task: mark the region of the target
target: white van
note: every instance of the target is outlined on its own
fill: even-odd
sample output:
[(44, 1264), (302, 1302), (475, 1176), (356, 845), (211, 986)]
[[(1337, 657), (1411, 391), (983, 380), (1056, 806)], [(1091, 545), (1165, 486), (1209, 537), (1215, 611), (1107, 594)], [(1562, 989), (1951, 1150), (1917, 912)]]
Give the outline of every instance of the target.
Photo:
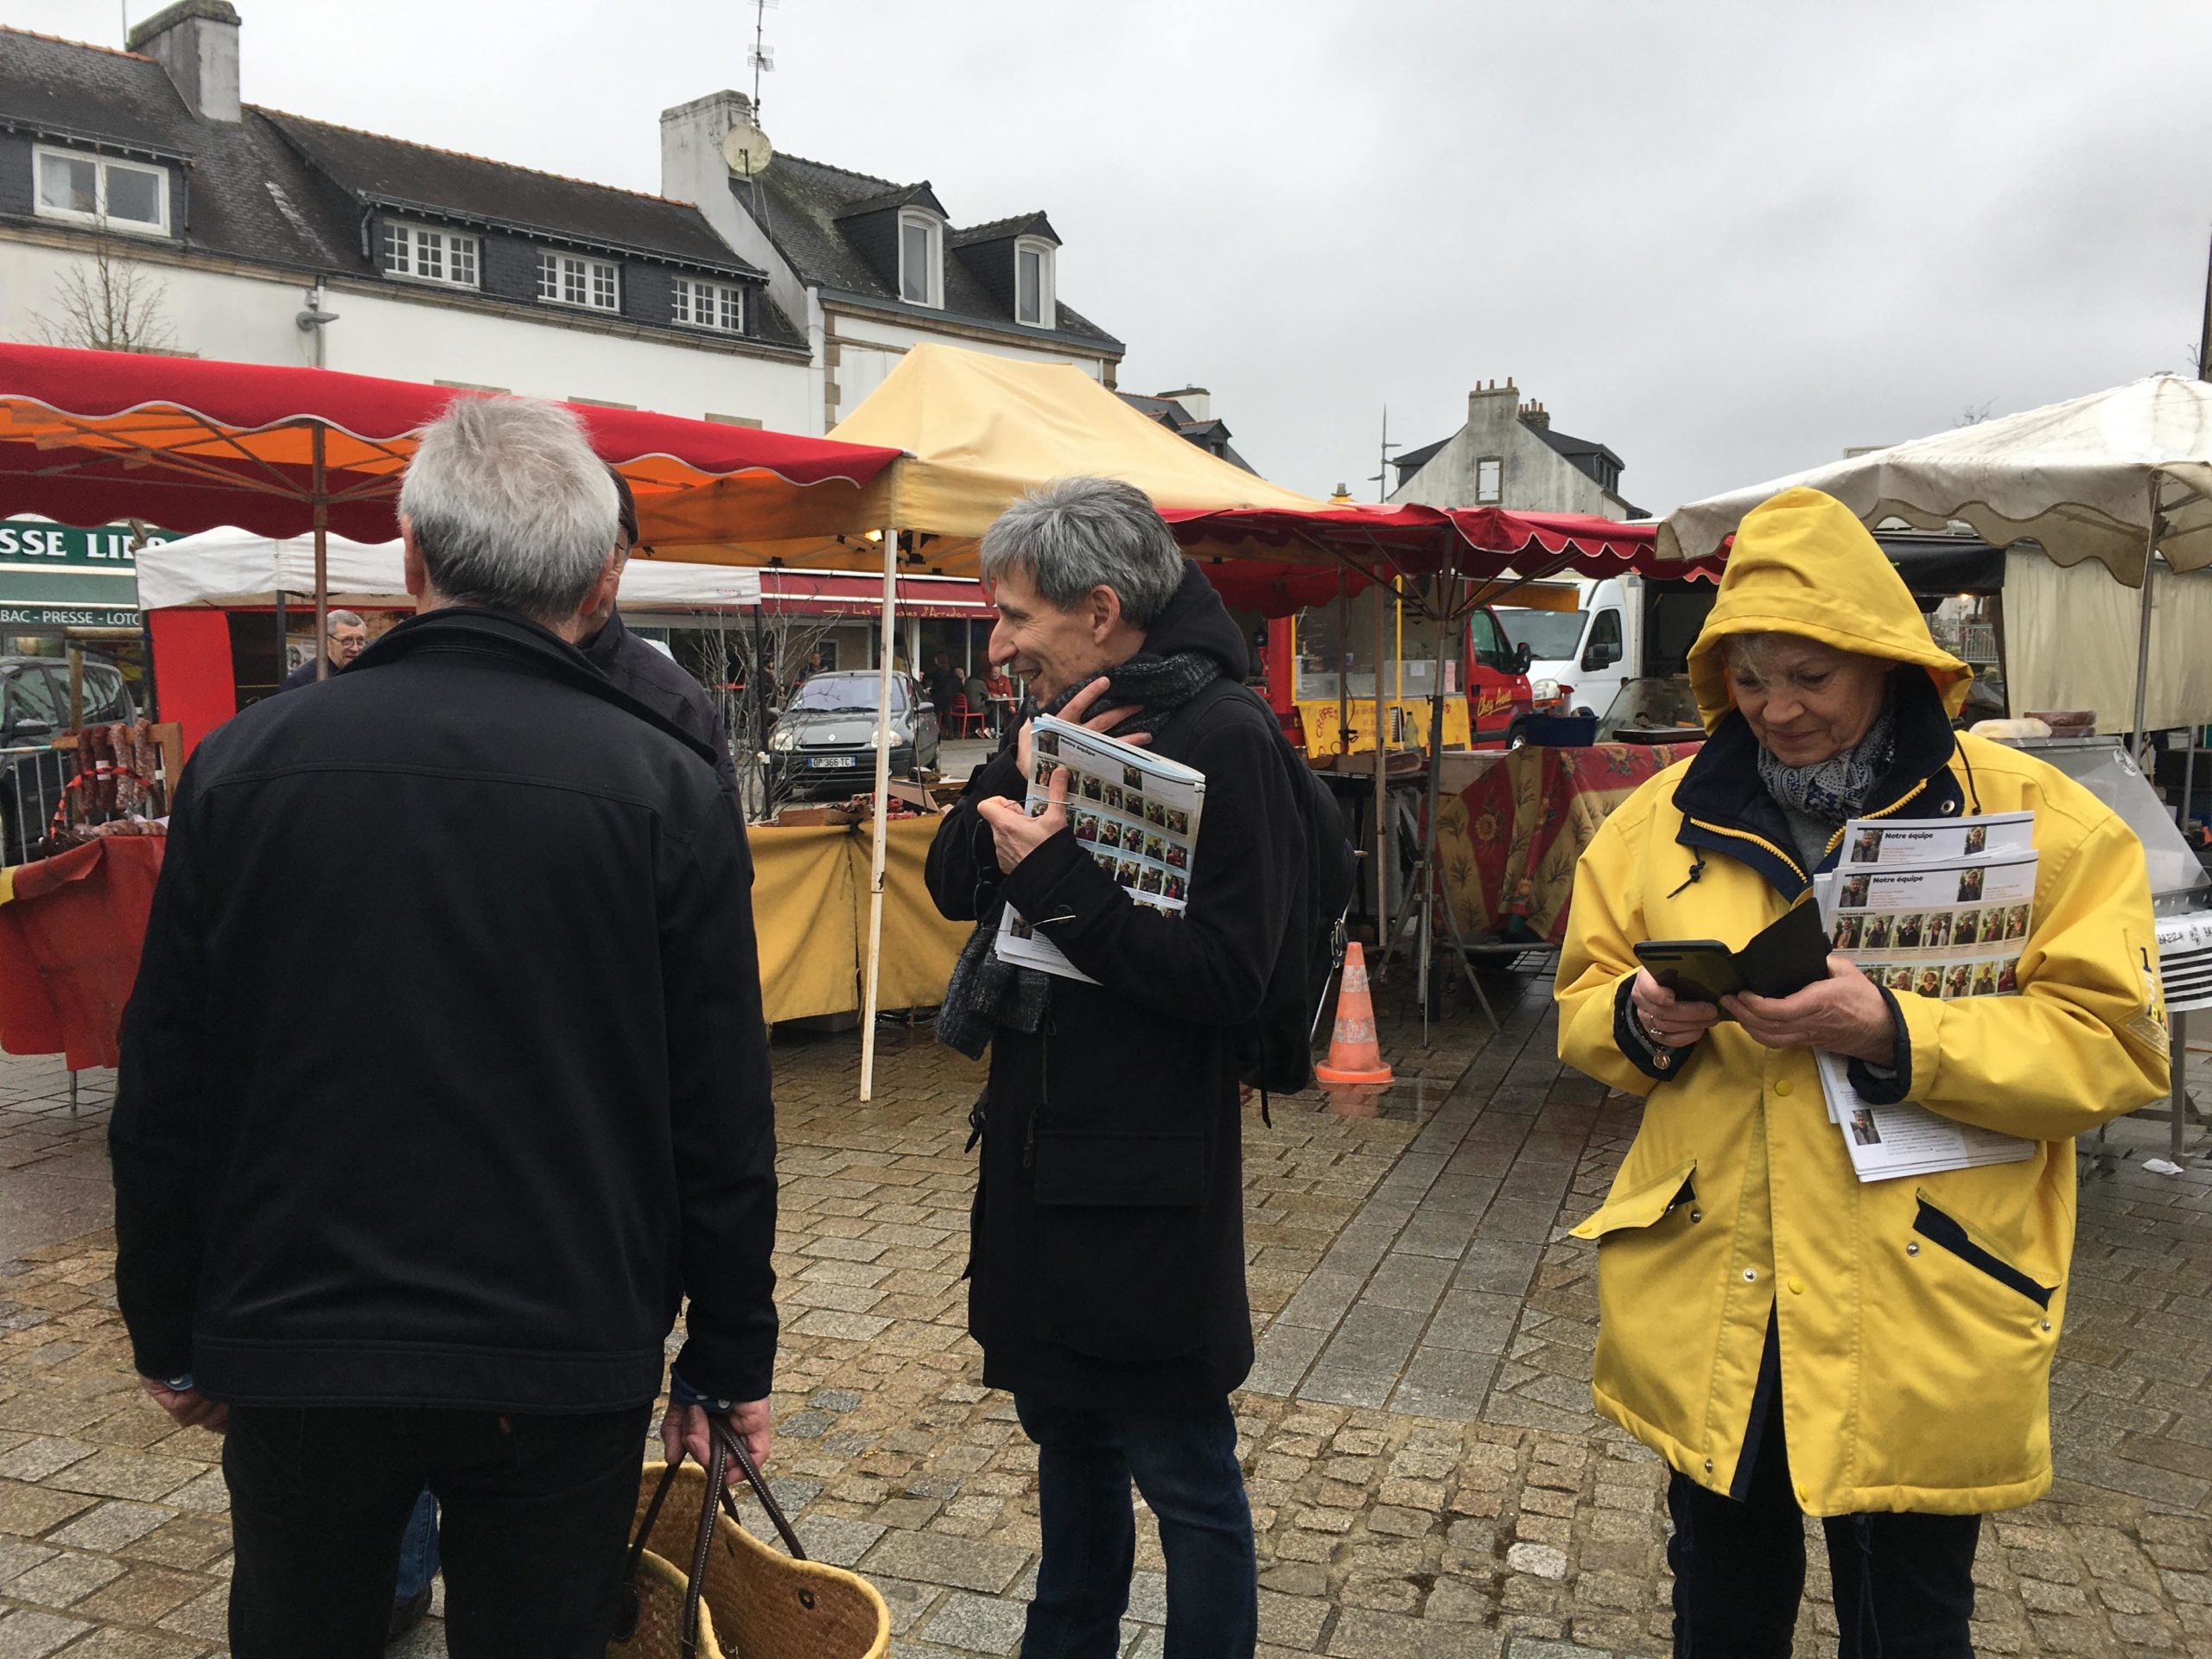
[(1531, 645), (1529, 677), (1535, 706), (1550, 713), (1604, 715), (1628, 680), (1687, 673), (1687, 655), (1714, 601), (1713, 583), (1630, 575), (1581, 581), (1582, 607), (1573, 613), (1497, 608), (1496, 613), (1510, 642)]

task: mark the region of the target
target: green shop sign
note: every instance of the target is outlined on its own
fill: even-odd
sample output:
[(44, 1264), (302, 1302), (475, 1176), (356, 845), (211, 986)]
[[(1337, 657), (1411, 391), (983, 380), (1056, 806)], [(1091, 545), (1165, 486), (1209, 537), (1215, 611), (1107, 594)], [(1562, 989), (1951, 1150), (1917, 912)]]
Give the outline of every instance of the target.
[[(82, 529), (33, 519), (0, 519), (0, 626), (46, 627), (130, 624), (137, 613), (133, 535), (130, 530), (113, 526)], [(149, 532), (149, 543), (175, 539), (166, 532)]]

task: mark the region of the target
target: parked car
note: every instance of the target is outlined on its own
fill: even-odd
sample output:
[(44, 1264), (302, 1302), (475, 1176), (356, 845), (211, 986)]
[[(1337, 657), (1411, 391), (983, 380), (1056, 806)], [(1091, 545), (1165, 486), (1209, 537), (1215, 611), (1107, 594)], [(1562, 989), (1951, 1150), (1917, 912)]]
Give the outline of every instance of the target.
[[(50, 739), (67, 725), (69, 676), (66, 664), (50, 658), (0, 657), (0, 864), (22, 863), (45, 833), (68, 774), (65, 756), (48, 747)], [(136, 705), (119, 671), (111, 664), (87, 658), (84, 666), (82, 716), (87, 725), (137, 719)]]
[[(769, 733), (767, 766), (772, 789), (786, 798), (865, 793), (874, 786), (878, 677), (873, 671), (818, 673), (798, 686)], [(941, 736), (938, 714), (910, 678), (901, 674), (892, 681), (890, 720), (891, 770), (894, 775), (906, 776), (938, 763)]]

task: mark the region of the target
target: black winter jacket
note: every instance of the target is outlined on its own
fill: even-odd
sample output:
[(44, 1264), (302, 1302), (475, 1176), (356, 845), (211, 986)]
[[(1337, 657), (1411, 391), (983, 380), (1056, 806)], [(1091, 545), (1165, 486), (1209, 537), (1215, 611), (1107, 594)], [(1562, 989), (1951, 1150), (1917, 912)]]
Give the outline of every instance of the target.
[(1097, 985), (1055, 977), (1044, 1027), (1033, 1035), (1001, 1028), (992, 1044), (970, 1258), (969, 1327), (984, 1351), (986, 1384), (1074, 1407), (1122, 1408), (1217, 1400), (1243, 1382), (1253, 1353), (1244, 1274), (1238, 1060), (1304, 874), (1302, 840), (1272, 712), (1241, 683), (1249, 657), (1239, 632), (1194, 566), (1146, 642), (1147, 651), (1210, 652), (1225, 673), (1176, 714), (1154, 740), (1156, 752), (1199, 769), (1207, 779), (1185, 914), (1176, 920), (1141, 906), (1064, 830), (1001, 880), (978, 802), (1025, 792), (1011, 741), (976, 774), (933, 840), (926, 873), (937, 905), (949, 918), (973, 919), (999, 890), (1025, 918), (1055, 920), (1050, 937)]
[(627, 628), (618, 611), (614, 612), (597, 634), (581, 645), (582, 653), (618, 688), (712, 751), (717, 773), (734, 787), (737, 777), (725, 727), (713, 699), (690, 674)]
[(575, 1413), (634, 1406), (655, 1396), (679, 1296), (690, 1297), (683, 1375), (703, 1393), (748, 1401), (767, 1394), (775, 1343), (773, 1124), (741, 819), (699, 747), (610, 686), (573, 648), (527, 621), (460, 607), (409, 620), (369, 647), (341, 677), (249, 709), (203, 741), (181, 780), (135, 991), (126, 1011), (111, 1147), (117, 1192), (117, 1292), (142, 1374), (192, 1374), (211, 1396), (249, 1403), (403, 1405)]

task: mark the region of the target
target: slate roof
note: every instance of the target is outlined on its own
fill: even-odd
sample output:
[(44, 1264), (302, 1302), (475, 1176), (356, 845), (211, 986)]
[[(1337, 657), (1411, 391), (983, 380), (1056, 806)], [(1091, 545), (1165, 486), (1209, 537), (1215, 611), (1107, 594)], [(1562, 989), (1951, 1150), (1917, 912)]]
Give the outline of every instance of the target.
[[(377, 275), (361, 232), (362, 203), (410, 207), (431, 214), (516, 230), (534, 237), (760, 279), (765, 275), (723, 242), (694, 206), (246, 105), (238, 122), (201, 121), (190, 111), (162, 66), (152, 57), (0, 28), (0, 130), (152, 155), (183, 162), (186, 181), (174, 215), (182, 248), (315, 274)], [(804, 338), (761, 292), (758, 299), (763, 342), (804, 350)]]
[(952, 247), (963, 247), (1024, 236), (1032, 236), (1049, 240), (1058, 246), (1061, 240), (1045, 213), (1040, 211), (988, 222), (950, 232), (950, 240)]
[(1058, 328), (1044, 332), (1016, 324), (1010, 313), (957, 257), (959, 249), (983, 238), (949, 227), (943, 309), (915, 306), (901, 300), (840, 227), (840, 219), (915, 200), (926, 186), (905, 185), (779, 152), (750, 188), (739, 187), (735, 199), (752, 213), (804, 284), (864, 299), (886, 309), (909, 313), (920, 323), (963, 321), (1013, 334), (1046, 334), (1119, 353), (1124, 345), (1063, 302), (1058, 302)]
[(1231, 432), (1218, 417), (1200, 420), (1192, 418), (1185, 406), (1175, 399), (1117, 391), (1116, 396), (1136, 410), (1168, 428), (1201, 448), (1251, 474), (1257, 471), (1227, 442)]
[(690, 265), (712, 267), (763, 278), (766, 274), (742, 259), (717, 235), (695, 206), (271, 111), (259, 112), (339, 186), (365, 202), (426, 209), (471, 222), (532, 231), (613, 251), (639, 253)]
[(363, 266), (356, 215), (256, 111), (237, 123), (203, 123), (193, 115), (161, 66), (150, 58), (10, 29), (0, 29), (0, 126), (31, 136), (133, 146), (187, 162), (188, 182), (176, 217), (184, 247), (310, 270), (357, 270)]
[(1617, 469), (1625, 467), (1619, 456), (1601, 442), (1574, 437), (1544, 426), (1524, 423), (1531, 431), (1560, 454), (1580, 467), (1582, 462), (1592, 457), (1602, 457), (1611, 461)]
[(912, 185), (897, 187), (850, 201), (836, 213), (837, 219), (846, 219), (918, 203), (942, 217), (946, 213), (927, 180)]

